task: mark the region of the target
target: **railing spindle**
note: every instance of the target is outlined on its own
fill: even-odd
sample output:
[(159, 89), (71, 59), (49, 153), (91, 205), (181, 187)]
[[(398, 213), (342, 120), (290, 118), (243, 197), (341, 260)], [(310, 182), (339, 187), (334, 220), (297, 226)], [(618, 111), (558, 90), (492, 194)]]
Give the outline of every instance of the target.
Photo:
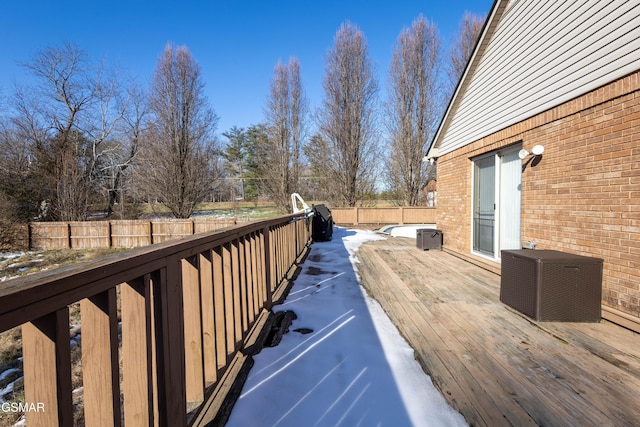
[(242, 294), (240, 284), (240, 275), (239, 268), (240, 270), (239, 257), (239, 242), (235, 238), (231, 243), (230, 249), (231, 253), (231, 264), (233, 295), (232, 297), (233, 305), (233, 324), (234, 346), (234, 350), (238, 349), (243, 337), (242, 324), (242, 311), (241, 302)]
[(246, 237), (244, 246), (245, 250), (245, 256), (244, 254), (246, 268), (245, 271), (247, 283), (247, 293), (248, 315), (249, 325), (252, 325), (255, 320), (257, 315), (256, 305), (256, 265), (253, 251), (255, 235), (252, 233)]
[(214, 280), (213, 265), (211, 251), (209, 250), (199, 255), (199, 263), (201, 302), (202, 320), (202, 339), (204, 363), (204, 373), (205, 387), (217, 380), (217, 373), (216, 350), (215, 339), (216, 335), (215, 326), (214, 293)]
[(197, 256), (181, 259), (184, 313), (185, 359), (186, 389), (188, 409), (201, 403), (204, 399), (204, 368), (202, 338), (202, 330), (200, 276)]
[(223, 296), (225, 320), (223, 324), (224, 326), (226, 341), (226, 349), (227, 353), (225, 356), (226, 360), (225, 364), (229, 362), (230, 356), (235, 348), (235, 335), (234, 318), (233, 305), (234, 307), (233, 294), (232, 267), (231, 252), (231, 244), (229, 243), (224, 244), (222, 249), (223, 271), (223, 290), (224, 294)]
[(25, 401), (31, 403), (43, 406), (44, 411), (31, 411), (26, 414), (26, 419), (28, 427), (73, 426), (72, 388), (71, 379), (71, 357), (69, 325), (69, 310), (67, 306), (59, 310), (22, 325), (23, 356), (23, 363), (25, 391)]
[(118, 329), (116, 287), (88, 298), (83, 299), (80, 303), (82, 331), (82, 363), (84, 411), (86, 425), (120, 426), (121, 420), (118, 349)]
[(151, 328), (152, 324), (151, 309), (150, 274), (121, 285), (122, 352), (123, 389), (124, 399), (124, 420), (126, 426), (133, 425), (148, 426), (153, 418), (153, 397), (151, 337)]
[(216, 354), (217, 368), (220, 369), (226, 365), (227, 356), (226, 341), (226, 330), (225, 323), (226, 317), (225, 313), (224, 290), (224, 278), (223, 255), (222, 247), (216, 247), (212, 252), (212, 256), (214, 276), (214, 305)]
[(241, 298), (240, 302), (242, 323), (241, 324), (241, 333), (244, 338), (244, 333), (248, 332), (251, 320), (250, 319), (248, 295), (249, 295), (247, 276), (247, 264), (245, 256), (246, 252), (245, 246), (247, 245), (245, 237), (240, 237), (238, 241), (238, 254), (239, 276), (239, 284), (241, 291)]

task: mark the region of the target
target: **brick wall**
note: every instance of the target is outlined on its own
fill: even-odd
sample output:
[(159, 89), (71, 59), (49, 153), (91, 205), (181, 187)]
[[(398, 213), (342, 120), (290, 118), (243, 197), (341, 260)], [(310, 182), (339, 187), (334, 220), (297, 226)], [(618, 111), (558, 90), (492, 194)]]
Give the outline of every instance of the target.
[(472, 170), (471, 157), (522, 141), (523, 147), (529, 150), (539, 143), (546, 148), (538, 165), (529, 164), (522, 174), (522, 223), (521, 236), (523, 241), (534, 240), (539, 249), (554, 249), (604, 259), (603, 304), (634, 316), (640, 315), (640, 71), (585, 95), (488, 136), (440, 158), (438, 162), (438, 227), (443, 230), (447, 249), (467, 255), (471, 250), (471, 224)]

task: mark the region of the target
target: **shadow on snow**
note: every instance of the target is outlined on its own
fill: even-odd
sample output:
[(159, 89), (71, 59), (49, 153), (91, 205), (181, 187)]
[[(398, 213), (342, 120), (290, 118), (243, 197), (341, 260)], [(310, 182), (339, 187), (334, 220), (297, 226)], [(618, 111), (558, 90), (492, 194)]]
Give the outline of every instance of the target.
[[(286, 300), (281, 306), (274, 307), (274, 311), (291, 310), (298, 316), (277, 347), (265, 348), (255, 358), (255, 362), (229, 420), (228, 426), (258, 425), (263, 426), (304, 426), (412, 425), (370, 314), (347, 248), (344, 244), (357, 236), (355, 231), (336, 227), (331, 241), (314, 243)], [(305, 335), (294, 330), (311, 331)]]

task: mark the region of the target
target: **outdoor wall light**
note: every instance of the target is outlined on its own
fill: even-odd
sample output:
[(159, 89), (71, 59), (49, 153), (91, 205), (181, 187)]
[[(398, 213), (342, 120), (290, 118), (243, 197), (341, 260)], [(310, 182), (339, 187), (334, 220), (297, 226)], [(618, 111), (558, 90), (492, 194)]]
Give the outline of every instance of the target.
[(435, 158), (431, 157), (424, 156), (422, 159), (423, 164), (424, 163), (428, 163), (432, 165), (434, 164), (435, 160)]
[(438, 157), (438, 148), (431, 148), (429, 152), (423, 157), (422, 162), (429, 162), (432, 166), (437, 159)]
[(544, 152), (544, 147), (541, 145), (537, 145), (533, 147), (531, 152), (530, 152), (525, 149), (521, 149), (518, 154), (520, 159), (524, 159), (528, 156), (530, 155), (539, 156)]
[(540, 162), (542, 158), (542, 154), (544, 151), (544, 147), (541, 145), (535, 145), (530, 152), (525, 149), (521, 149), (518, 154), (519, 158), (523, 160), (531, 155), (527, 161), (522, 165), (522, 171), (523, 173), (529, 164), (533, 167), (537, 166)]

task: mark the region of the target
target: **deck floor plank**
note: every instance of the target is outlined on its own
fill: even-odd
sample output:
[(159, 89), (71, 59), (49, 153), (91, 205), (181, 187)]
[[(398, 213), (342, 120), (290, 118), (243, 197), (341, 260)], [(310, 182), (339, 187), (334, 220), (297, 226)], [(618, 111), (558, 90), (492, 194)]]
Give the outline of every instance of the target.
[[(498, 408), (492, 408), (491, 402), (476, 402), (471, 397), (474, 393), (478, 393), (480, 387), (472, 376), (466, 374), (465, 369), (458, 358), (452, 357), (450, 346), (442, 340), (443, 335), (432, 329), (420, 314), (416, 312), (410, 303), (403, 301), (402, 292), (395, 292), (396, 287), (402, 286), (401, 280), (382, 260), (382, 255), (371, 252), (358, 254), (362, 266), (366, 263), (370, 267), (360, 273), (377, 278), (377, 283), (384, 286), (368, 289), (374, 291), (378, 300), (394, 322), (406, 335), (409, 342), (417, 343), (414, 349), (422, 356), (418, 359), (430, 370), (432, 380), (450, 400), (456, 402), (456, 407), (462, 412), (467, 413), (466, 420), (475, 425), (489, 424), (494, 425), (509, 425), (494, 419)], [(429, 342), (429, 349), (422, 346)]]
[(608, 322), (585, 323), (537, 322), (499, 302), (500, 277), (495, 274), (441, 251), (422, 251), (416, 248), (413, 238), (390, 238), (363, 244), (358, 251), (358, 269), (363, 285), (372, 298), (377, 300), (416, 352), (416, 356), (446, 399), (473, 425), (603, 425), (632, 426), (640, 424), (640, 335)]

